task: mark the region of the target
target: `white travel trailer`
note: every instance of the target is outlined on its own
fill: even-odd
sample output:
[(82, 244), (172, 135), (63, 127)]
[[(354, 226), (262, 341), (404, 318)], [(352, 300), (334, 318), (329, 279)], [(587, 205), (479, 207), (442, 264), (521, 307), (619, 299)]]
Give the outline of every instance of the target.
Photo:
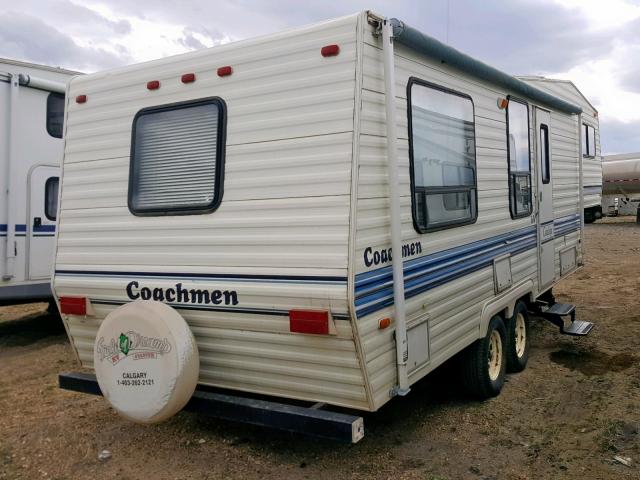
[(581, 136), (583, 163), (584, 219), (585, 223), (591, 223), (602, 217), (602, 208), (603, 172), (600, 139), (598, 111), (571, 81), (554, 79), (536, 76), (518, 77), (524, 81), (551, 94), (581, 107), (582, 111), (582, 123)]
[(3, 194), (0, 204), (0, 304), (51, 298), (50, 277), (54, 252), (59, 168), (63, 151), (63, 139), (64, 95), (67, 81), (75, 72), (0, 58), (0, 190)]
[[(536, 311), (557, 323), (565, 334), (586, 335), (592, 326), (574, 319), (574, 306), (554, 303), (550, 288), (582, 265), (583, 162), (580, 150), (581, 108), (473, 59), (398, 21), (365, 12), (312, 26), (73, 79), (69, 85), (59, 224), (53, 286), (71, 342), (82, 366), (95, 368), (102, 393), (124, 415), (144, 422), (166, 416), (152, 405), (161, 370), (143, 363), (164, 361), (190, 342), (184, 335), (174, 342), (166, 325), (186, 321), (199, 353), (196, 376), (200, 385), (372, 411), (376, 410), (457, 353), (468, 389), (481, 398), (499, 393), (507, 370), (522, 371), (528, 356), (528, 311)], [(61, 376), (62, 387), (97, 393), (89, 378), (76, 375)], [(153, 413), (131, 412), (125, 395)]]

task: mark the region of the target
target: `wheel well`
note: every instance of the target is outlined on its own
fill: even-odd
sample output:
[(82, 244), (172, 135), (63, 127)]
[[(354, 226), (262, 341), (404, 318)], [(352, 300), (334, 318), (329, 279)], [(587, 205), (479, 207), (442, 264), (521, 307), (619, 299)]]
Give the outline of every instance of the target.
[(512, 288), (510, 291), (498, 298), (494, 298), (486, 302), (482, 310), (479, 333), (479, 338), (483, 338), (486, 334), (490, 319), (495, 315), (500, 315), (505, 320), (512, 316), (516, 304), (519, 300), (523, 300), (529, 305), (533, 303), (533, 283), (530, 279)]

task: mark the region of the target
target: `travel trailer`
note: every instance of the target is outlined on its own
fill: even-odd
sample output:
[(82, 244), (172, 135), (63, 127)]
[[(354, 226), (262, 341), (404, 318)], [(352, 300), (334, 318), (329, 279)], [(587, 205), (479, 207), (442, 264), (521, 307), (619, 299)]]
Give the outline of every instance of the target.
[(603, 157), (603, 162), (602, 166), (603, 174), (603, 194), (602, 205), (605, 212), (612, 216), (623, 215), (636, 215), (640, 220), (640, 153), (631, 153), (627, 154), (611, 155)]
[(55, 229), (58, 198), (59, 167), (63, 151), (63, 122), (66, 82), (75, 72), (0, 58), (0, 187), (3, 196), (0, 205), (0, 304), (51, 299), (50, 277), (55, 243)]
[[(73, 79), (69, 85), (59, 224), (53, 286), (69, 337), (81, 366), (95, 369), (96, 376), (73, 373), (60, 375), (61, 387), (103, 395), (118, 412), (135, 421), (153, 423), (185, 407), (221, 416), (310, 433), (314, 421), (342, 422), (323, 405), (374, 412), (455, 355), (469, 391), (481, 399), (499, 394), (507, 371), (518, 372), (526, 366), (529, 348), (529, 311), (555, 322), (563, 334), (586, 335), (593, 325), (575, 319), (575, 306), (555, 303), (551, 288), (583, 265), (583, 159), (579, 140), (583, 122), (580, 106), (543, 91), (476, 60), (398, 21), (366, 12), (311, 26)], [(352, 442), (363, 436), (360, 416), (341, 432)], [(313, 407), (278, 407), (273, 398), (301, 400)], [(304, 421), (281, 424), (294, 410)], [(256, 394), (270, 397), (266, 405), (254, 399)]]
[(584, 219), (585, 223), (592, 223), (603, 216), (602, 206), (603, 172), (600, 139), (598, 111), (571, 81), (554, 79), (536, 76), (518, 77), (533, 86), (581, 107), (582, 111), (582, 119), (581, 138), (583, 162)]

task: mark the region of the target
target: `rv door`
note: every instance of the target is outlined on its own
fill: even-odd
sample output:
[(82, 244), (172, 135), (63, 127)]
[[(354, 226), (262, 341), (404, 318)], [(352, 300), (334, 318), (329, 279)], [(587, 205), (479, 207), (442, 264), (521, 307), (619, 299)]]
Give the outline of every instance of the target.
[(535, 107), (535, 128), (534, 135), (536, 147), (537, 171), (537, 185), (539, 244), (539, 287), (541, 291), (551, 284), (555, 278), (555, 255), (553, 201), (552, 173), (551, 131), (550, 112)]
[(28, 248), (28, 278), (32, 280), (48, 278), (51, 272), (55, 243), (54, 238), (55, 234), (58, 196), (59, 168), (51, 166), (37, 166), (30, 171), (28, 198), (29, 211), (27, 228)]

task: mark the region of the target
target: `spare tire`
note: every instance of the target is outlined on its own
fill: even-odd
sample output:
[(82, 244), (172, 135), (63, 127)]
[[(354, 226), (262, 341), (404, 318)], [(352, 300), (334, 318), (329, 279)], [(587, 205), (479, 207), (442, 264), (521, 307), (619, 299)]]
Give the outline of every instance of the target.
[(123, 417), (138, 423), (153, 423), (163, 421), (181, 410), (192, 396), (197, 384), (199, 371), (199, 354), (193, 334), (184, 319), (175, 309), (161, 302), (138, 300), (115, 309), (104, 319), (97, 333), (94, 351), (94, 367), (98, 383), (105, 399)]

